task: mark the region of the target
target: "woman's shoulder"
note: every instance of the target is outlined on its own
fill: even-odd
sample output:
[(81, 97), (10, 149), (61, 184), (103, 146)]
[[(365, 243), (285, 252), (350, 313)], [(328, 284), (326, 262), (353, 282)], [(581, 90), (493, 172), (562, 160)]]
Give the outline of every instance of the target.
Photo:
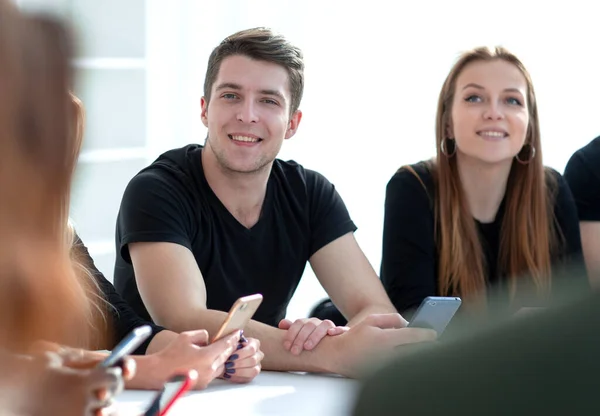
[(429, 192), (433, 192), (434, 188), (434, 183), (435, 167), (433, 161), (429, 160), (425, 160), (417, 163), (404, 165), (397, 170), (390, 180), (389, 184), (404, 185), (419, 184)]

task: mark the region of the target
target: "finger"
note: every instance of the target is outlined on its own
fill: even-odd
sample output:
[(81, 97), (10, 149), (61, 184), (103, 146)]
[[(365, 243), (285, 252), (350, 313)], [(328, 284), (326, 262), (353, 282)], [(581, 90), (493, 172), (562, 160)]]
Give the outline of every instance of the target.
[(92, 396), (88, 400), (88, 408), (93, 409), (99, 411), (112, 405), (114, 401), (114, 396), (111, 392), (106, 389), (101, 389), (93, 391)]
[(122, 371), (123, 380), (127, 381), (131, 380), (135, 375), (137, 368), (136, 362), (132, 357), (128, 357), (120, 360), (117, 365)]
[(44, 353), (33, 355), (33, 359), (41, 365), (53, 368), (63, 367), (63, 360), (61, 356), (57, 353), (53, 352), (44, 352)]
[(329, 328), (327, 331), (327, 335), (334, 336), (342, 334), (348, 331), (350, 328), (346, 326), (335, 326), (337, 327)]
[(216, 375), (216, 370), (224, 364), (227, 360), (235, 351), (239, 342), (240, 331), (235, 331), (235, 332), (222, 338), (217, 341), (206, 347), (210, 352), (213, 358), (213, 363), (212, 367)]
[(295, 355), (299, 355), (302, 351), (305, 343), (313, 332), (316, 330), (318, 325), (314, 321), (310, 320), (305, 323), (300, 331), (296, 337), (291, 348), (291, 353)]
[(251, 368), (259, 365), (264, 357), (264, 355), (261, 350), (255, 354), (251, 356), (234, 360), (228, 360), (225, 364), (225, 371), (227, 374), (227, 370), (230, 369), (240, 370), (246, 368)]
[(293, 322), (287, 319), (283, 319), (279, 322), (278, 327), (280, 329), (287, 330), (291, 327), (292, 323)]
[(192, 331), (187, 331), (180, 334), (180, 336), (184, 336), (192, 343), (199, 346), (204, 346), (208, 345), (209, 341), (209, 333), (205, 330), (196, 330)]
[(95, 368), (103, 359), (97, 358), (83, 358), (81, 355), (77, 356), (74, 354), (70, 354), (66, 356), (63, 356), (63, 365), (75, 369), (82, 370), (91, 369)]
[(318, 345), (318, 344), (327, 334), (329, 329), (336, 328), (333, 322), (329, 320), (325, 320), (321, 322), (309, 336), (307, 340), (303, 343), (303, 348), (307, 350), (311, 350)]
[(110, 368), (98, 368), (90, 373), (88, 380), (88, 387), (93, 391), (104, 389), (107, 389), (111, 395), (115, 395), (119, 393), (123, 390), (124, 383), (121, 368), (117, 367), (112, 367)]
[(368, 325), (378, 327), (384, 329), (399, 328), (403, 328), (407, 326), (407, 322), (400, 314), (396, 313), (390, 313), (388, 314), (372, 314), (366, 317), (362, 322)]
[(391, 329), (384, 332), (387, 343), (391, 344), (391, 346), (396, 346), (424, 342), (433, 341), (437, 338), (437, 334), (434, 330), (418, 328), (400, 328), (398, 329)]
[[(244, 359), (252, 356), (256, 354), (260, 349), (260, 343), (257, 339), (252, 339), (245, 345), (238, 345), (239, 349), (236, 349), (227, 359), (227, 361), (233, 361), (237, 359)], [(239, 348), (240, 346), (243, 348)]]
[(290, 350), (299, 332), (300, 332), (304, 325), (308, 320), (300, 319), (294, 322), (287, 331), (284, 336), (283, 345), (285, 350)]
[(223, 378), (231, 382), (238, 383), (247, 383), (253, 379), (259, 374), (261, 370), (261, 365), (256, 365), (258, 366), (248, 368), (240, 369), (236, 369), (234, 373), (227, 373), (223, 375)]

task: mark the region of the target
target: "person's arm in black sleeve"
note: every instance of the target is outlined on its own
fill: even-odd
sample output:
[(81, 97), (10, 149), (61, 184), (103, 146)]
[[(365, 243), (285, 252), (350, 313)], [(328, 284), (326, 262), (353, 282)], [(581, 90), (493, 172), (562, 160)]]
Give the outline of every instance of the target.
[[(564, 171), (564, 178), (568, 185), (577, 206), (578, 216), (580, 221), (589, 221), (600, 222), (600, 166), (600, 149), (596, 153), (590, 152), (584, 156), (581, 150), (574, 154), (569, 160)], [(591, 165), (596, 162), (598, 165)]]
[(88, 270), (95, 280), (101, 292), (100, 294), (108, 304), (106, 309), (111, 315), (107, 317), (110, 326), (112, 323), (112, 328), (114, 340), (114, 345), (108, 347), (111, 349), (131, 331), (135, 328), (144, 325), (150, 325), (152, 328), (152, 335), (135, 350), (133, 354), (144, 355), (148, 346), (156, 334), (163, 330), (163, 328), (141, 319), (121, 297), (116, 291), (114, 287), (96, 267), (86, 247), (77, 235), (73, 250), (77, 250), (77, 257)]
[(311, 236), (310, 241), (310, 263), (317, 277), (335, 305), (349, 322), (347, 326), (353, 326), (371, 314), (395, 313), (396, 311), (387, 296), (376, 273), (359, 246), (353, 234), (356, 228), (350, 217), (345, 205), (335, 188), (328, 180), (318, 173), (306, 170), (307, 189), (309, 197), (310, 223)]
[(427, 191), (421, 182), (413, 173), (406, 169), (402, 169), (396, 173), (388, 183), (386, 192), (381, 271), (381, 278), (385, 288), (396, 309), (402, 314), (410, 313), (413, 309), (417, 308), (426, 296), (436, 296), (436, 251), (434, 237), (434, 216), (431, 202), (434, 195), (428, 195)]
[(555, 276), (554, 283), (562, 285), (567, 284), (573, 288), (580, 288), (589, 289), (589, 281), (585, 270), (584, 263), (580, 230), (577, 210), (573, 196), (569, 187), (565, 180), (558, 172), (552, 171), (557, 184), (554, 215), (556, 220), (556, 225), (561, 236), (561, 253), (559, 253), (558, 260), (554, 262), (553, 273)]
[(589, 277), (591, 282), (596, 288), (600, 288), (600, 136), (582, 149), (576, 152), (570, 159), (565, 169), (564, 176), (571, 190), (577, 206), (583, 251)]

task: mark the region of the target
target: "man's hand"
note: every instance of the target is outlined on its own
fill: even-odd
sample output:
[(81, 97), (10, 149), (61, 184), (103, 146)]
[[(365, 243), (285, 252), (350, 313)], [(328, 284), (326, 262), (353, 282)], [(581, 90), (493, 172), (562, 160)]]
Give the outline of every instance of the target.
[(298, 355), (304, 350), (313, 350), (323, 338), (328, 335), (333, 336), (340, 335), (349, 329), (346, 327), (336, 327), (332, 321), (328, 320), (322, 321), (317, 318), (306, 318), (304, 319), (299, 319), (294, 322), (286, 319), (281, 320), (278, 325), (279, 328), (287, 331), (283, 341), (284, 349), (290, 351), (293, 355)]
[(372, 314), (334, 339), (335, 343), (334, 350), (330, 353), (333, 366), (332, 371), (336, 373), (350, 377), (356, 377), (360, 375), (361, 368), (368, 364), (369, 360), (393, 353), (395, 347), (403, 345), (436, 340), (437, 333), (431, 329), (406, 328), (407, 321), (400, 314)]

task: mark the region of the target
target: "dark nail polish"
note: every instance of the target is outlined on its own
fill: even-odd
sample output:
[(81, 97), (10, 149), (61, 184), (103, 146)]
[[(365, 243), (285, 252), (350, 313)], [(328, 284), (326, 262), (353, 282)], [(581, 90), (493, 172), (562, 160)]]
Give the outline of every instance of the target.
[(230, 356), (227, 361), (234, 361), (239, 358), (239, 355), (238, 354), (234, 354)]
[(230, 375), (225, 373), (223, 376), (224, 378), (229, 379), (232, 377)]
[(233, 367), (234, 367), (235, 363), (231, 362), (226, 362), (225, 364), (225, 368), (227, 369)]
[(229, 368), (231, 369), (226, 369), (226, 374), (235, 374), (236, 370), (234, 369)]
[(237, 350), (238, 350), (243, 348), (244, 346), (244, 345), (240, 343), (239, 345), (238, 343)]
[(242, 343), (246, 343), (249, 341), (243, 336), (245, 335), (241, 335), (240, 338), (240, 342)]

